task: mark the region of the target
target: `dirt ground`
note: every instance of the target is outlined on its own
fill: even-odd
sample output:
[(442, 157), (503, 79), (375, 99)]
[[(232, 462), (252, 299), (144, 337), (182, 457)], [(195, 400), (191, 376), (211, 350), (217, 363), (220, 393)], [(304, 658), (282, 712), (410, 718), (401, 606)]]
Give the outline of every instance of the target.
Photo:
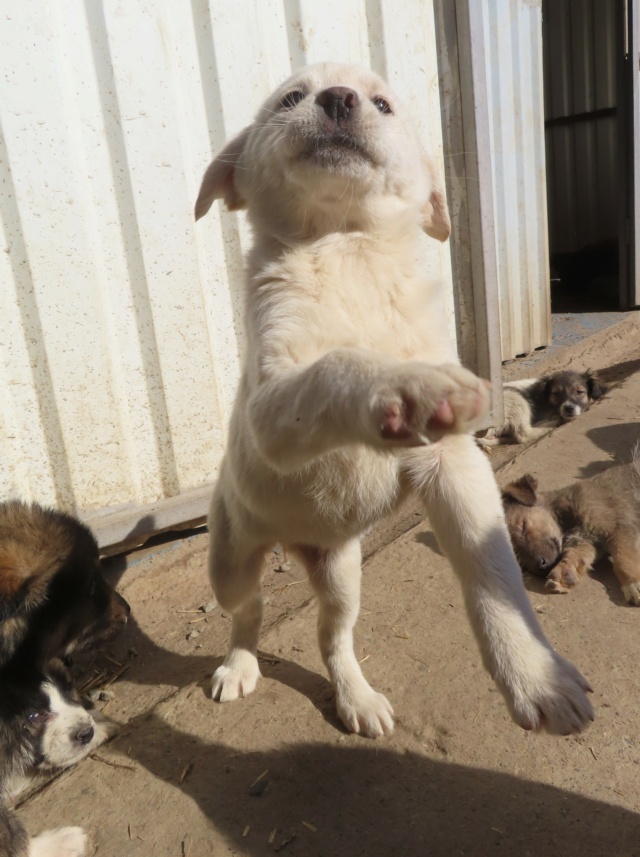
[[(83, 763), (59, 777), (24, 802), (19, 811), (32, 832), (64, 824), (81, 824), (90, 832), (98, 857), (199, 857), (203, 855), (268, 855), (282, 850), (288, 857), (385, 857), (389, 855), (517, 855), (579, 857), (640, 855), (639, 609), (624, 605), (616, 580), (607, 564), (567, 596), (546, 595), (537, 580), (526, 580), (529, 595), (550, 640), (583, 671), (593, 685), (596, 722), (583, 736), (561, 738), (525, 733), (511, 722), (499, 693), (483, 669), (464, 612), (459, 587), (426, 521), (387, 542), (378, 533), (369, 539), (363, 582), (363, 611), (357, 627), (357, 651), (369, 681), (392, 700), (398, 720), (393, 736), (376, 742), (345, 734), (335, 716), (331, 691), (315, 642), (315, 605), (301, 569), (275, 554), (264, 580), (267, 602), (261, 661), (263, 677), (251, 698), (223, 706), (209, 700), (210, 677), (225, 651), (231, 621), (218, 607), (202, 612), (212, 597), (205, 572), (207, 536), (201, 531), (175, 541), (160, 538), (154, 546), (108, 562), (109, 573), (134, 608), (126, 634), (85, 666), (88, 681), (115, 696), (97, 705), (122, 728), (120, 734)], [(564, 358), (606, 369), (615, 385), (609, 395), (583, 417), (509, 459), (513, 449), (496, 463), (501, 484), (529, 470), (546, 489), (594, 474), (629, 455), (640, 434), (640, 327), (634, 322), (614, 342)], [(415, 508), (402, 520), (415, 521)]]

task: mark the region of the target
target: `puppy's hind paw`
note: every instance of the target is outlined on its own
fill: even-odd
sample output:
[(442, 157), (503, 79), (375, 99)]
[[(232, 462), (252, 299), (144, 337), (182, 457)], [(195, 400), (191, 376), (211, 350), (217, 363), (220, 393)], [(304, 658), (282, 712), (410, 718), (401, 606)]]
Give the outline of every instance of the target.
[(636, 606), (640, 606), (640, 581), (635, 581), (622, 586), (622, 591), (626, 601)]
[(349, 731), (371, 738), (375, 738), (392, 733), (394, 726), (394, 713), (390, 703), (383, 694), (378, 693), (368, 686), (355, 692), (337, 694), (336, 700), (337, 712), (344, 725)]
[(212, 699), (222, 702), (226, 702), (247, 696), (255, 690), (260, 673), (258, 662), (255, 656), (247, 651), (231, 653), (225, 660), (224, 664), (217, 668), (213, 676), (211, 693)]
[(28, 857), (82, 857), (86, 854), (87, 838), (82, 828), (78, 827), (67, 827), (43, 833), (32, 839), (29, 846)]

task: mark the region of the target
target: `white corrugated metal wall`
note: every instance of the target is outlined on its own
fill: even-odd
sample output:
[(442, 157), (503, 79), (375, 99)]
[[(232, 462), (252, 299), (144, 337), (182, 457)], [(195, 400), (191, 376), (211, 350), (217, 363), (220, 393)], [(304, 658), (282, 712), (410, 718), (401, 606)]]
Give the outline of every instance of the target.
[(486, 63), (488, 110), (491, 118), (490, 141), (494, 187), (494, 203), (497, 264), (500, 300), (500, 319), (503, 361), (551, 343), (551, 329), (544, 135), (541, 0), (492, 0), (482, 4), (483, 24)]
[[(192, 0), (188, 2), (105, 0), (1, 0), (0, 159), (2, 250), (0, 257), (0, 468), (0, 498), (17, 495), (93, 516), (125, 510), (126, 526), (150, 529), (159, 522), (138, 520), (143, 512), (170, 505), (169, 524), (204, 510), (204, 498), (219, 463), (242, 350), (240, 333), (242, 257), (248, 239), (243, 218), (216, 210), (196, 228), (191, 212), (202, 172), (213, 153), (248, 121), (271, 88), (301, 64), (326, 59), (367, 63), (388, 78), (410, 104), (429, 150), (443, 162), (433, 11), (430, 0), (323, 0)], [(433, 273), (451, 284), (449, 250), (432, 242)], [(120, 540), (123, 527), (101, 540)], [(453, 297), (447, 306), (453, 324)]]

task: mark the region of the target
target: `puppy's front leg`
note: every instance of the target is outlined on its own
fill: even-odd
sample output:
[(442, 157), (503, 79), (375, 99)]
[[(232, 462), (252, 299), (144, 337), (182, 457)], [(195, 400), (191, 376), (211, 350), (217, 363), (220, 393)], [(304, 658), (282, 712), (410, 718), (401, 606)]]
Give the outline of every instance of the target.
[(573, 666), (554, 652), (541, 630), (524, 589), (521, 573), (511, 547), (497, 487), (489, 464), (470, 436), (449, 436), (429, 449), (406, 452), (406, 464), (411, 480), (424, 500), (428, 516), (440, 543), (461, 581), (467, 610), (486, 666), (503, 694), (514, 720), (525, 729), (544, 728), (554, 734), (569, 734), (581, 731), (594, 716), (586, 694), (590, 686)]
[(369, 737), (378, 737), (393, 731), (393, 710), (387, 699), (372, 689), (364, 677), (355, 655), (353, 645), (353, 629), (359, 612), (360, 602), (361, 552), (359, 540), (353, 539), (339, 548), (330, 551), (304, 546), (297, 547), (306, 565), (311, 583), (317, 595), (319, 604), (318, 635), (322, 657), (336, 691), (336, 704), (338, 715), (348, 730)]
[(549, 574), (544, 588), (553, 593), (564, 594), (576, 585), (581, 577), (585, 575), (592, 567), (597, 555), (596, 550), (592, 542), (577, 533), (570, 533), (564, 540), (563, 549), (560, 559)]
[(398, 446), (419, 446), (438, 439), (446, 433), (470, 431), (488, 407), (489, 398), (487, 384), (470, 372), (456, 365), (433, 366), (422, 362), (399, 362), (359, 349), (340, 349), (329, 352), (308, 366), (264, 371), (249, 401), (248, 411), (250, 426), (256, 446), (275, 469), (283, 473), (295, 472), (317, 457), (333, 449), (350, 444), (365, 444), (382, 449)]

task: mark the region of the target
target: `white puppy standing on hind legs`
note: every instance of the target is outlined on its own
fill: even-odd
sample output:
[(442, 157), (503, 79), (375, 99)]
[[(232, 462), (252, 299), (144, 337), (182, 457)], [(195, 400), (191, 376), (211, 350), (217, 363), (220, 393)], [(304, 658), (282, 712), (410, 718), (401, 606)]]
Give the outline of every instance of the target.
[(397, 507), (411, 491), (419, 493), (439, 541), (462, 584), (467, 609), (485, 664), (501, 690), (514, 720), (525, 729), (544, 729), (557, 734), (580, 732), (593, 717), (586, 681), (574, 667), (554, 652), (542, 633), (528, 599), (505, 526), (500, 496), (489, 464), (470, 435), (489, 405), (486, 383), (458, 365), (457, 351), (447, 335), (440, 286), (425, 277), (423, 232), (446, 241), (450, 228), (444, 192), (407, 116), (388, 86), (372, 72), (358, 67), (324, 64), (301, 69), (268, 98), (252, 124), (231, 141), (206, 170), (196, 206), (197, 219), (220, 197), (230, 210), (246, 207), (255, 237), (247, 264), (245, 311), (247, 351), (231, 424), (228, 447), (210, 509), (210, 577), (220, 605), (234, 616), (229, 652), (213, 679), (213, 697), (227, 702), (253, 692), (260, 673), (256, 655), (262, 615), (261, 572), (265, 553), (278, 541), (303, 560), (319, 603), (318, 633), (321, 652), (335, 689), (338, 714), (348, 729), (374, 738), (393, 729), (393, 711), (388, 701), (367, 684), (353, 650), (353, 629), (359, 612), (361, 567), (360, 538), (366, 529)]

